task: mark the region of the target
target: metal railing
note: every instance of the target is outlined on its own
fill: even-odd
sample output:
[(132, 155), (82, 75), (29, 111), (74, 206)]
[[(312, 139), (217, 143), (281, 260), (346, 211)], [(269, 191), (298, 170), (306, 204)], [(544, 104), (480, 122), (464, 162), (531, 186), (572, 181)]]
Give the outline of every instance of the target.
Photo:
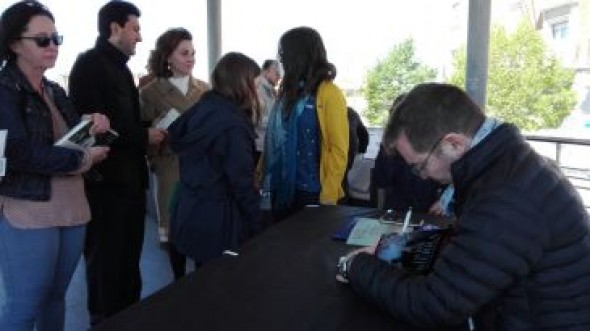
[[(554, 160), (581, 195), (586, 208), (590, 210), (590, 139), (537, 135), (524, 135), (528, 142), (541, 154)], [(553, 153), (548, 149), (547, 146), (552, 147)]]
[[(585, 206), (590, 211), (590, 139), (573, 138), (534, 134), (524, 135), (527, 140), (538, 153), (554, 160), (581, 195)], [(369, 128), (370, 138), (370, 145), (364, 158), (372, 161), (376, 156), (382, 133), (382, 128)]]

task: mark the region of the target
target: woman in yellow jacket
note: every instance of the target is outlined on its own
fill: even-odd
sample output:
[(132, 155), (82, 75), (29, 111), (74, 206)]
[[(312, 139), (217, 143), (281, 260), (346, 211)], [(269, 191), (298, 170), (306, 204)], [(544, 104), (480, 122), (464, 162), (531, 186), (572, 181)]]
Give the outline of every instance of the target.
[(281, 219), (308, 205), (327, 204), (335, 204), (345, 195), (341, 185), (346, 168), (349, 139), (346, 102), (343, 92), (332, 82), (336, 74), (336, 67), (328, 62), (325, 47), (318, 32), (308, 27), (299, 27), (290, 30), (283, 34), (279, 42), (279, 59), (284, 69), (284, 75), (279, 88), (279, 95), (269, 119), (265, 143), (263, 188), (270, 192), (273, 213), (276, 219)]

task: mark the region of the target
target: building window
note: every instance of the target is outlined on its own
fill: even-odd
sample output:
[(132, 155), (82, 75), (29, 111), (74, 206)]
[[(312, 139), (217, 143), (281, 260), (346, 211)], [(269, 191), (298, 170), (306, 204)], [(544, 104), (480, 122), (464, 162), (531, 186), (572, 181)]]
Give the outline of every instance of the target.
[(562, 21), (564, 22), (555, 23), (551, 25), (553, 39), (558, 40), (562, 40), (567, 39), (569, 30), (568, 23), (568, 21)]

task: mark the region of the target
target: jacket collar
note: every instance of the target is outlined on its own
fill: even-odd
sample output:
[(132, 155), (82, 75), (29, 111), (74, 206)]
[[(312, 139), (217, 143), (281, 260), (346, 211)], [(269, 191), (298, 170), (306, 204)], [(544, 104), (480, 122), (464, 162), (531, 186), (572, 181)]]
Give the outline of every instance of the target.
[(464, 196), (469, 191), (476, 180), (505, 154), (507, 150), (511, 149), (526, 143), (518, 128), (512, 124), (503, 123), (499, 126), (477, 145), (470, 149), (458, 160), (451, 165), (451, 172), (454, 186), (456, 191), (455, 197), (458, 207), (462, 204)]
[(106, 39), (102, 37), (98, 37), (96, 43), (96, 48), (101, 51), (105, 53), (108, 57), (112, 59), (117, 63), (121, 65), (126, 65), (130, 58), (130, 57), (122, 52), (114, 46)]
[[(22, 91), (33, 94), (36, 93), (32, 86), (27, 79), (14, 60), (7, 62), (4, 68), (2, 68), (0, 76), (0, 83), (6, 86), (10, 86), (14, 87), (17, 91)], [(47, 88), (51, 87), (50, 83), (44, 76), (42, 79), (42, 84)]]

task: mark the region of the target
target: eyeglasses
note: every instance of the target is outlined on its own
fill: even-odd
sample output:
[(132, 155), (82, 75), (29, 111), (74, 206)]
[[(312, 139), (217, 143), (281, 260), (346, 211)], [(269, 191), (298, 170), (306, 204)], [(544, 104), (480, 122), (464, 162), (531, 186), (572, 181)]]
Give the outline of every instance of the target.
[(441, 142), (444, 137), (445, 136), (443, 136), (436, 141), (431, 148), (423, 162), (411, 165), (411, 172), (417, 176), (421, 176), (421, 175), (424, 171), (428, 163), (431, 156)]
[(33, 40), (38, 47), (44, 48), (49, 46), (52, 41), (54, 45), (59, 46), (63, 43), (63, 35), (53, 34), (49, 36), (22, 36), (18, 39), (31, 40)]

